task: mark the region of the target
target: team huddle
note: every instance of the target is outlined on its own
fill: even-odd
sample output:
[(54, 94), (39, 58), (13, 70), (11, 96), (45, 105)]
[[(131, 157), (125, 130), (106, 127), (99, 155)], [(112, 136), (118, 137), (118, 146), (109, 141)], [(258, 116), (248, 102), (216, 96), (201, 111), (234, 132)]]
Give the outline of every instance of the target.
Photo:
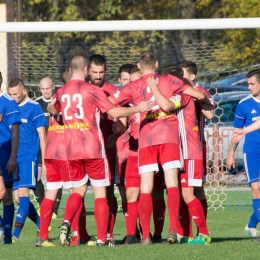
[[(206, 144), (204, 138), (205, 118), (211, 119), (214, 115), (214, 104), (209, 92), (194, 84), (197, 71), (196, 63), (189, 61), (184, 61), (178, 64), (165, 67), (161, 76), (155, 73), (158, 63), (154, 54), (147, 51), (141, 53), (137, 65), (125, 64), (119, 68), (119, 78), (121, 89), (105, 81), (106, 61), (103, 55), (94, 54), (87, 58), (82, 55), (75, 55), (63, 75), (64, 84), (48, 101), (49, 123), (40, 104), (27, 97), (25, 85), (21, 79), (15, 78), (8, 83), (7, 94), (1, 91), (0, 120), (0, 150), (1, 156), (0, 195), (3, 202), (3, 216), (0, 220), (0, 238), (6, 244), (17, 243), (27, 216), (35, 223), (38, 231), (35, 245), (39, 247), (50, 247), (55, 245), (49, 240), (49, 228), (53, 214), (56, 200), (62, 188), (70, 191), (60, 229), (59, 239), (62, 246), (77, 246), (81, 244), (100, 246), (116, 246), (113, 234), (118, 206), (114, 191), (115, 184), (118, 187), (122, 201), (122, 207), (125, 218), (126, 234), (120, 244), (133, 244), (140, 243), (144, 245), (162, 242), (165, 213), (167, 207), (169, 222), (167, 243), (207, 244), (211, 242), (206, 222), (207, 212), (207, 203), (203, 187), (206, 173)], [(46, 191), (38, 213), (29, 199), (30, 188), (35, 190), (38, 178), (38, 160), (40, 156), (41, 162), (41, 172), (46, 175)], [(96, 238), (94, 239), (88, 234), (86, 224), (86, 211), (84, 205), (84, 197), (91, 184), (94, 196), (94, 215), (96, 226)], [(14, 223), (14, 229), (12, 232), (14, 213), (13, 197), (19, 205)], [(50, 78), (45, 78), (41, 81), (48, 85), (45, 89), (52, 89), (53, 84)], [(150, 222), (153, 214), (154, 232), (150, 232)], [(192, 232), (192, 220), (197, 227), (197, 235)], [(167, 199), (165, 204), (165, 190)]]

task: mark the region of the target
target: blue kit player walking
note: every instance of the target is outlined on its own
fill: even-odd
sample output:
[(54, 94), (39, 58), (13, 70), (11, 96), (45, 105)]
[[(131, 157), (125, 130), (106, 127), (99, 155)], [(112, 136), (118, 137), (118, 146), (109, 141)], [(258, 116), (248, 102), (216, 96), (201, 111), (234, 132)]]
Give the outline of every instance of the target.
[[(252, 195), (252, 199), (253, 213), (250, 218), (248, 223), (245, 227), (245, 231), (249, 236), (254, 237), (258, 237), (258, 232), (256, 229), (257, 224), (260, 222), (260, 192), (259, 187), (260, 157), (260, 130), (259, 130), (246, 134), (243, 149), (243, 153), (246, 175), (247, 175), (248, 183), (251, 189)], [(240, 101), (237, 107), (235, 115), (235, 119), (233, 124), (234, 128), (234, 132), (239, 132), (244, 131), (243, 127), (247, 127), (251, 125), (260, 118), (260, 70), (256, 69), (251, 71), (247, 73), (248, 88), (251, 94), (245, 98)], [(237, 146), (237, 142), (233, 139), (232, 139), (228, 156), (226, 161), (228, 169), (234, 168), (235, 163), (234, 156), (235, 150)]]
[[(19, 207), (17, 211), (14, 230), (12, 238), (12, 242), (16, 242), (19, 237), (27, 216), (39, 227), (39, 216), (29, 198), (30, 189), (36, 189), (36, 184), (38, 171), (38, 151), (40, 147), (43, 156), (44, 152), (46, 139), (45, 127), (47, 124), (42, 108), (38, 103), (27, 97), (27, 91), (22, 80), (18, 78), (13, 78), (8, 85), (8, 92), (15, 100), (18, 104), (22, 123), (20, 126), (20, 138), (17, 156), (17, 160), (19, 169), (19, 174), (20, 180), (15, 182), (13, 187), (16, 201), (19, 203)], [(43, 173), (45, 173), (45, 168), (44, 163), (42, 165)]]
[(19, 125), (21, 122), (20, 114), (19, 113), (19, 109), (14, 99), (9, 95), (1, 90), (2, 80), (2, 76), (0, 71), (0, 200), (3, 200), (3, 220), (0, 215), (0, 241), (2, 241), (4, 235), (4, 244), (7, 244), (11, 239), (11, 233), (13, 224), (14, 212), (14, 205), (12, 196), (12, 192), (13, 182), (17, 177), (16, 171), (17, 165), (16, 159), (19, 140)]

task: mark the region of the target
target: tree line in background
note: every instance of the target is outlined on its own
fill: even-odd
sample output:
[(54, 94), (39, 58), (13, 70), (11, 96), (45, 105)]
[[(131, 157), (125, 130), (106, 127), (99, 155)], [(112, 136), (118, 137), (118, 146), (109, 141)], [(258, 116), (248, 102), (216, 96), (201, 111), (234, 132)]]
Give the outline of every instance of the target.
[[(126, 62), (134, 62), (141, 51), (149, 49), (157, 53), (162, 65), (166, 65), (190, 57), (200, 65), (201, 71), (206, 72), (222, 71), (240, 68), (260, 63), (258, 53), (260, 49), (260, 29), (238, 29), (234, 30), (211, 30), (181, 31), (147, 31), (87, 33), (75, 32), (49, 34), (49, 33), (31, 34), (23, 34), (23, 47), (37, 46), (36, 41), (42, 42), (46, 46), (53, 46), (56, 50), (56, 60), (61, 71), (63, 70), (71, 56), (77, 52), (83, 52), (90, 54), (95, 52), (107, 55), (113, 53), (113, 61), (117, 67)], [(160, 19), (188, 19), (211, 18), (233, 18), (260, 17), (260, 0), (149, 0), (77, 0), (23, 0), (22, 21), (88, 21), (111, 20), (137, 20)], [(35, 51), (36, 57), (40, 52), (48, 59), (49, 51), (40, 45)], [(192, 56), (187, 55), (189, 48), (194, 52)], [(113, 52), (115, 47), (121, 48), (121, 52)], [(196, 48), (192, 49), (193, 44), (197, 44)]]

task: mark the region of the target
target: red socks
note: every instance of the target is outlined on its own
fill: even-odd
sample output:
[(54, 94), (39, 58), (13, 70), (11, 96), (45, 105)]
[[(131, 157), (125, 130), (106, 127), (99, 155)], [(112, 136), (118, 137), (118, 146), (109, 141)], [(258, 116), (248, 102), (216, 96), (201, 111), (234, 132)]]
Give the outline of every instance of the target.
[(52, 216), (54, 206), (55, 202), (54, 200), (50, 200), (46, 198), (44, 198), (40, 206), (40, 231), (39, 235), (41, 239), (48, 239), (48, 228), (50, 224)]
[(81, 203), (82, 203), (82, 197), (81, 195), (77, 193), (74, 193), (70, 195), (66, 204), (66, 206), (64, 216), (64, 221), (68, 221), (69, 225), (71, 225), (72, 220), (79, 208)]
[(167, 201), (167, 205), (169, 217), (170, 224), (169, 228), (169, 232), (173, 230), (176, 234), (177, 232), (177, 225), (179, 212), (180, 200), (179, 188), (177, 187), (172, 187), (167, 189), (167, 197), (168, 197)]
[(135, 235), (136, 233), (136, 228), (138, 216), (138, 201), (135, 202), (127, 203), (127, 212), (125, 213), (125, 217), (126, 225), (127, 235)]
[(94, 200), (94, 214), (96, 222), (97, 234), (97, 239), (101, 240), (105, 243), (107, 239), (106, 236), (108, 225), (109, 207), (108, 209), (107, 199), (105, 198), (99, 198)]
[(118, 203), (116, 198), (115, 196), (111, 199), (107, 200), (108, 205), (109, 209), (108, 227), (107, 233), (112, 237), (113, 237), (113, 231), (115, 223), (118, 206)]
[(188, 203), (187, 204), (189, 212), (191, 217), (194, 221), (198, 228), (199, 233), (206, 235), (210, 235), (209, 234), (207, 227), (205, 218), (204, 213), (202, 206), (200, 202), (196, 197), (195, 199)]
[(142, 228), (142, 234), (143, 239), (147, 238), (149, 236), (150, 232), (150, 220), (152, 212), (152, 198), (151, 194), (145, 193), (141, 193), (139, 198), (139, 202), (138, 207), (140, 223)]

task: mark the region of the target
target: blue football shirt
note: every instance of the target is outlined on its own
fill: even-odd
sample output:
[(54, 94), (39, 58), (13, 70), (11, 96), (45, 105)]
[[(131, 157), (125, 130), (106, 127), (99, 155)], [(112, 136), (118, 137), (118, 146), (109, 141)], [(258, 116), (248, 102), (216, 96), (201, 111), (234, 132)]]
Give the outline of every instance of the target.
[[(260, 118), (260, 100), (258, 100), (251, 95), (250, 95), (245, 98), (241, 100), (237, 106), (235, 117), (233, 124), (234, 128), (242, 128), (252, 124), (255, 121)], [(246, 134), (243, 148), (243, 152), (246, 153), (260, 153), (260, 130), (258, 130), (253, 132)]]
[(39, 103), (36, 102), (29, 98), (27, 98), (25, 102), (19, 105), (20, 114), (22, 123), (20, 126), (20, 138), (18, 150), (18, 160), (24, 159), (29, 160), (36, 160), (38, 156), (39, 144), (39, 136), (37, 130), (37, 128), (41, 127), (45, 127), (47, 125), (47, 121), (45, 117), (44, 113)]
[(0, 93), (0, 147), (11, 148), (11, 140), (12, 134), (10, 128), (10, 126), (16, 124), (20, 124), (21, 120), (18, 106), (15, 100), (8, 94), (3, 92), (4, 93)]

